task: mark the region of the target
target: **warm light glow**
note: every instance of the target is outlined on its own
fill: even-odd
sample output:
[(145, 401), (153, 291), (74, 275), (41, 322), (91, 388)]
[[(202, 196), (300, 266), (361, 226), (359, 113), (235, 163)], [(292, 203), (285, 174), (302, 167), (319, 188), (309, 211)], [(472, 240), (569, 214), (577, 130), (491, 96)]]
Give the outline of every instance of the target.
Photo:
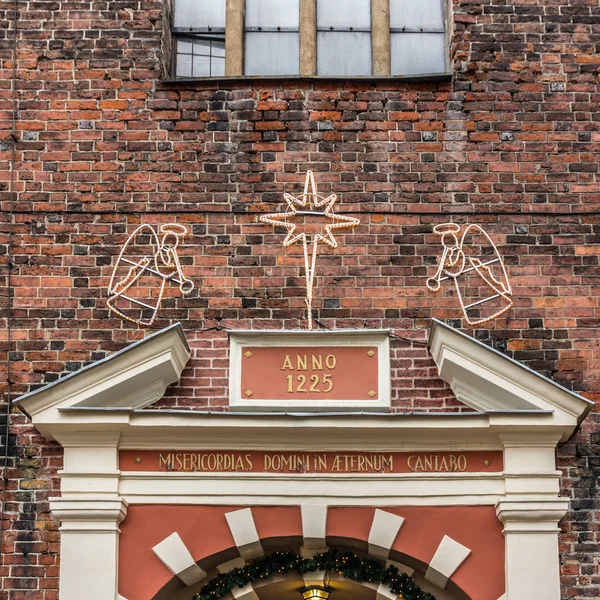
[[(494, 243), (490, 237), (479, 225), (471, 224), (465, 228), (459, 241), (460, 226), (454, 223), (437, 224), (433, 229), (434, 233), (441, 236), (444, 249), (436, 273), (426, 281), (426, 287), (433, 292), (439, 292), (441, 288), (441, 282), (450, 279), (454, 281), (456, 292), (467, 324), (473, 326), (485, 323), (503, 314), (513, 306), (512, 291), (504, 263)], [(463, 274), (474, 271), (478, 274), (489, 289), (491, 295), (465, 305), (459, 281), (463, 280)], [(490, 260), (483, 262), (477, 257), (468, 255), (465, 251), (465, 240), (468, 235), (480, 235), (484, 237), (492, 251)], [(476, 306), (484, 304), (494, 299), (498, 299), (505, 304), (488, 317), (471, 319), (467, 311)], [(497, 264), (499, 268), (499, 280), (490, 268), (491, 264)]]
[[(308, 330), (313, 328), (312, 306), (316, 261), (320, 242), (324, 243), (333, 248), (337, 248), (338, 243), (334, 235), (334, 231), (353, 228), (361, 224), (357, 218), (339, 214), (333, 212), (333, 207), (338, 198), (334, 193), (326, 197), (318, 195), (313, 173), (309, 170), (306, 174), (304, 192), (301, 197), (295, 197), (285, 193), (284, 197), (287, 204), (287, 210), (283, 213), (273, 213), (261, 216), (260, 220), (265, 223), (286, 227), (287, 235), (283, 242), (285, 248), (297, 242), (301, 242), (303, 247), (305, 273), (307, 293), (306, 301), (308, 312)], [(306, 231), (306, 223), (303, 223), (304, 217), (320, 218), (325, 233), (318, 233), (312, 234)]]
[[(178, 252), (178, 246), (188, 232), (186, 227), (173, 223), (159, 225), (157, 230), (150, 224), (142, 224), (133, 231), (125, 243), (118, 256), (108, 288), (107, 308), (114, 314), (132, 323), (146, 327), (151, 326), (156, 318), (161, 305), (167, 283), (171, 281), (177, 283), (183, 296), (189, 295), (194, 289), (194, 283), (184, 275)], [(136, 289), (140, 279), (150, 274), (155, 275), (157, 284), (155, 305), (148, 304), (149, 300), (143, 301), (144, 296), (136, 297)], [(118, 307), (117, 302), (121, 299), (152, 312), (147, 319), (126, 314), (123, 307)], [(138, 235), (149, 237), (146, 247), (140, 249), (135, 242)], [(127, 255), (132, 251), (132, 256)]]
[(305, 600), (327, 600), (331, 593), (330, 589), (317, 586), (311, 586), (300, 591), (304, 599)]

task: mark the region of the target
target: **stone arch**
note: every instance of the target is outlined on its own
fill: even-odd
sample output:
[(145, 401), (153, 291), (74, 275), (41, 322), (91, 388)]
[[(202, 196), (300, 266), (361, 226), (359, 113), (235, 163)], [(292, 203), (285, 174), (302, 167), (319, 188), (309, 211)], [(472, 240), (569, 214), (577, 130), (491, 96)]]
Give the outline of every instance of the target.
[[(413, 507), (379, 509), (367, 507), (281, 507), (256, 507), (248, 508), (195, 506), (177, 507), (177, 512), (148, 507), (132, 507), (144, 513), (139, 517), (131, 512), (123, 525), (119, 587), (126, 600), (177, 600), (191, 597), (207, 581), (218, 574), (275, 551), (290, 550), (309, 557), (327, 547), (352, 551), (360, 556), (395, 561), (425, 589), (435, 591), (441, 600), (497, 600), (503, 595), (502, 540), (502, 533), (494, 512), (484, 507)], [(477, 536), (463, 532), (468, 528), (488, 536), (481, 543), (470, 545)], [(149, 544), (141, 550), (139, 536), (145, 536)], [(143, 563), (130, 560), (136, 553), (145, 558)], [(240, 600), (257, 600), (258, 596), (251, 595)], [(481, 572), (486, 572), (485, 582), (481, 584)], [(136, 530), (130, 532), (129, 527), (137, 522)], [(493, 552), (488, 548), (494, 544), (499, 547)], [(384, 599), (381, 593), (372, 598)], [(147, 531), (150, 524), (154, 531)]]
[[(297, 592), (307, 584), (298, 574), (289, 574), (258, 582), (252, 586), (252, 591), (247, 591), (243, 597), (248, 599), (272, 600), (275, 596), (283, 600), (301, 600), (301, 595)], [(344, 579), (342, 576), (336, 574), (329, 577), (329, 585), (333, 590), (332, 600), (358, 597), (362, 600), (372, 599), (389, 600), (393, 597), (378, 595), (378, 583), (363, 583)], [(173, 581), (166, 585), (152, 600), (191, 600), (202, 584), (182, 587), (180, 583)], [(471, 600), (463, 594), (456, 595), (450, 591), (442, 589), (426, 581), (420, 572), (412, 576), (423, 590), (432, 593), (437, 600)], [(360, 588), (360, 594), (355, 592)]]

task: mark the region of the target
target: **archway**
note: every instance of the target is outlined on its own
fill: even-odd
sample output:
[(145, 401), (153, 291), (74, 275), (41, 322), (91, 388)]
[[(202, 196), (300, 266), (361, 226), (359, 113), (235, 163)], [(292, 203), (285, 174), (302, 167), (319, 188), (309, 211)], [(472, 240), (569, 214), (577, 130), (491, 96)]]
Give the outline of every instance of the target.
[[(264, 579), (255, 579), (248, 590), (236, 592), (233, 597), (245, 600), (301, 600), (300, 590), (309, 585), (325, 585), (332, 590), (332, 600), (379, 600), (396, 597), (388, 589), (377, 582), (361, 582), (345, 577), (338, 573), (315, 572), (302, 575), (296, 573), (276, 574)], [(395, 551), (386, 564), (394, 564), (402, 572), (406, 572), (422, 591), (431, 593), (438, 600), (471, 600), (469, 596), (454, 585), (455, 593), (441, 588), (425, 579), (426, 565), (415, 559)], [(220, 563), (228, 552), (205, 558), (196, 564), (208, 574), (202, 582), (187, 587), (178, 577), (173, 577), (151, 600), (191, 600), (207, 582), (218, 576), (219, 572), (215, 564)], [(364, 546), (364, 541), (347, 539), (345, 544), (337, 548), (341, 553), (354, 551)], [(295, 545), (293, 540), (281, 540), (285, 544), (277, 550), (290, 551), (289, 541)], [(368, 555), (363, 551), (360, 558), (367, 559)], [(271, 540), (271, 546), (278, 545), (276, 540)], [(409, 567), (407, 563), (415, 565), (416, 569)], [(232, 598), (229, 593), (223, 598)]]

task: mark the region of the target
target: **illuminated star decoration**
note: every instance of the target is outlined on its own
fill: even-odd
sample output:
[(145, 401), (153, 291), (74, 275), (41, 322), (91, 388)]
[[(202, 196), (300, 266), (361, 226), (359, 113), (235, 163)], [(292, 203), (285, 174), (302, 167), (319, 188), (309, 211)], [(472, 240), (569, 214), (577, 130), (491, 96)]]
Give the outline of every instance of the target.
[[(356, 218), (333, 213), (333, 206), (337, 199), (335, 193), (325, 197), (318, 195), (312, 171), (308, 170), (306, 174), (304, 191), (301, 197), (295, 197), (284, 192), (284, 196), (288, 209), (283, 213), (273, 213), (261, 216), (260, 221), (274, 225), (286, 227), (287, 235), (283, 242), (283, 246), (287, 247), (298, 242), (302, 242), (304, 255), (307, 296), (306, 301), (308, 313), (308, 330), (313, 328), (312, 307), (313, 291), (315, 268), (319, 242), (322, 242), (335, 249), (339, 244), (332, 233), (337, 230), (353, 228), (361, 222)], [(319, 224), (323, 226), (324, 233), (311, 233), (304, 230), (309, 226), (305, 217), (323, 219)]]

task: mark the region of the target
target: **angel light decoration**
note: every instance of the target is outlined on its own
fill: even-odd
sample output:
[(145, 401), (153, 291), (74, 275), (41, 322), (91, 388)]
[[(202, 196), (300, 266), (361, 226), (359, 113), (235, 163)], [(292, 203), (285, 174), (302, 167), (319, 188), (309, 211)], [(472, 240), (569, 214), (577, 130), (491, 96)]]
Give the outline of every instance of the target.
[(156, 318), (162, 302), (167, 282), (172, 281), (179, 285), (180, 292), (185, 296), (191, 294), (195, 284), (184, 276), (178, 254), (178, 247), (182, 238), (187, 234), (187, 228), (176, 224), (163, 224), (158, 227), (158, 233), (151, 225), (143, 224), (132, 233), (125, 243), (118, 257), (109, 285), (107, 306), (111, 312), (128, 321), (147, 327), (151, 326)]
[(332, 248), (336, 248), (338, 243), (332, 232), (339, 230), (353, 228), (361, 223), (357, 218), (333, 213), (333, 206), (337, 199), (335, 193), (325, 197), (318, 195), (313, 173), (309, 170), (306, 174), (303, 196), (297, 197), (285, 193), (284, 198), (287, 204), (287, 210), (282, 213), (273, 213), (261, 216), (260, 221), (287, 228), (287, 235), (283, 242), (285, 248), (301, 241), (303, 250), (306, 286), (306, 301), (308, 316), (308, 330), (313, 328), (312, 306), (316, 261), (319, 250), (319, 243), (323, 242)]
[[(434, 293), (440, 291), (442, 281), (449, 279), (453, 280), (456, 292), (467, 324), (473, 326), (482, 324), (503, 314), (513, 306), (512, 291), (503, 261), (495, 245), (489, 236), (480, 226), (473, 224), (466, 226), (459, 241), (460, 226), (452, 222), (434, 226), (433, 232), (440, 236), (444, 249), (435, 275), (427, 280), (427, 288)], [(488, 313), (474, 317), (468, 313), (477, 307), (482, 308), (486, 304), (491, 307)], [(474, 295), (479, 299), (466, 303), (464, 298), (472, 298)]]

